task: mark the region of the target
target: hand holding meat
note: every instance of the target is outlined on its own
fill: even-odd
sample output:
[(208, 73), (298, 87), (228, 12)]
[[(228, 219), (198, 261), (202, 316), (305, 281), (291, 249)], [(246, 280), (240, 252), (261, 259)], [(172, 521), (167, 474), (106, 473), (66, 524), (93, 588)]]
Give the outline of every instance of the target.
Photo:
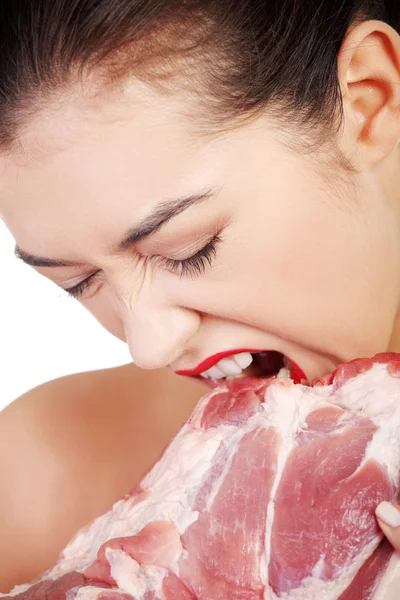
[(397, 504), (391, 504), (387, 502), (384, 502), (378, 506), (376, 513), (380, 525), (383, 531), (395, 549), (400, 551), (400, 506)]

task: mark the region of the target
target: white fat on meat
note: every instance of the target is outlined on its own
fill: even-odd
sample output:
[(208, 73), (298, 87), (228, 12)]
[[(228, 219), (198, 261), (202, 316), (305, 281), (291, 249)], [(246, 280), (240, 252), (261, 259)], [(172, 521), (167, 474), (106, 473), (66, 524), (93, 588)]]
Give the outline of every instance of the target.
[[(397, 600), (400, 587), (400, 556), (384, 544), (373, 514), (374, 498), (394, 499), (400, 490), (400, 356), (386, 355), (386, 361), (381, 357), (341, 368), (331, 383), (309, 387), (296, 384), (285, 378), (271, 380), (239, 379), (227, 382), (200, 401), (190, 418), (137, 488), (78, 533), (63, 551), (56, 564), (31, 585), (17, 586), (10, 594), (0, 594), (5, 599), (29, 600), (31, 588), (42, 585), (46, 600), (128, 600), (221, 600), (231, 597), (255, 600), (351, 600), (352, 585), (363, 591), (357, 600)], [(360, 521), (359, 538), (350, 549), (345, 527), (357, 527)], [(365, 584), (363, 571), (375, 574)], [(160, 553), (151, 552), (159, 543)], [(154, 542), (151, 534), (154, 523)]]

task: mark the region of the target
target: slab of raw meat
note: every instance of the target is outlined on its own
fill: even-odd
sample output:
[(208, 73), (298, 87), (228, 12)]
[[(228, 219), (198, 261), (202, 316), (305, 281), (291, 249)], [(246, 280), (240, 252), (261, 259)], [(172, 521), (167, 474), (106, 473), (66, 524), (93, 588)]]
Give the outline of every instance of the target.
[(17, 586), (10, 594), (0, 596), (9, 600), (389, 600), (400, 599), (400, 557), (382, 537), (373, 512), (380, 501), (398, 499), (400, 472), (400, 354), (383, 354), (372, 360), (355, 360), (311, 387), (296, 385), (287, 378), (262, 380), (245, 378), (231, 380), (200, 401), (193, 414), (137, 488), (77, 534), (61, 554), (56, 565), (30, 585)]

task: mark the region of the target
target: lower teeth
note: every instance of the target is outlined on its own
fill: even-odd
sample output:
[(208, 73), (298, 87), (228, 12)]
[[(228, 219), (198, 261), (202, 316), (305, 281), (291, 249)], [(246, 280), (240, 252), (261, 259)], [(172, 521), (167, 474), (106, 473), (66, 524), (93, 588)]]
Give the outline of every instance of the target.
[(230, 375), (225, 378), (227, 380), (235, 379), (237, 378), (241, 378), (245, 377), (245, 375), (242, 370), (242, 372), (240, 374)]
[(283, 378), (291, 378), (291, 374), (289, 369), (284, 367), (282, 368), (281, 368), (277, 375), (277, 377), (278, 379)]

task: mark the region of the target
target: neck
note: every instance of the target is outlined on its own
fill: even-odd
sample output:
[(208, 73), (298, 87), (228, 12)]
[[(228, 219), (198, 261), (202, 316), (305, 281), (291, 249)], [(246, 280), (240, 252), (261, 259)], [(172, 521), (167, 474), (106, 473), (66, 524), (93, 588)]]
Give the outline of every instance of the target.
[[(400, 235), (400, 143), (393, 155), (393, 159), (388, 166), (389, 170), (386, 174), (385, 182), (387, 182), (387, 193), (393, 200), (398, 218), (399, 228), (399, 237)], [(400, 353), (400, 297), (399, 299), (399, 306), (393, 329), (392, 336), (389, 344), (388, 351)]]

